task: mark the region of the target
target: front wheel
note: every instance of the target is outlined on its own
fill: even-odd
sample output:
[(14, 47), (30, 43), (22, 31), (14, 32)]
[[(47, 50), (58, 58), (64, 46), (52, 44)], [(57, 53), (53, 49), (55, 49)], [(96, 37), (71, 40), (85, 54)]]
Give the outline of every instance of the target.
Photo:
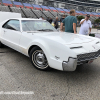
[(44, 50), (42, 50), (38, 47), (34, 47), (30, 52), (30, 59), (34, 67), (40, 70), (44, 71), (45, 70), (49, 70), (50, 68), (48, 64), (47, 58), (46, 57), (43, 51)]

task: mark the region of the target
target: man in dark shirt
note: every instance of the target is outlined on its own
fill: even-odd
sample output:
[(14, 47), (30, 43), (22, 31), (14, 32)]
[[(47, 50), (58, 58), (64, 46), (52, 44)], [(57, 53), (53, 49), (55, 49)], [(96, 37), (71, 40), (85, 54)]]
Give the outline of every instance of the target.
[(52, 24), (52, 18), (50, 18), (49, 21), (50, 24)]
[(58, 17), (56, 17), (56, 20), (54, 22), (54, 27), (57, 29), (59, 27), (58, 22)]
[[(60, 19), (60, 25), (62, 22), (65, 18), (66, 17), (65, 14), (61, 16), (63, 17)], [(63, 25), (62, 31), (65, 31), (65, 25)]]
[(62, 22), (65, 18), (65, 14), (63, 15), (62, 16), (60, 20), (60, 23), (62, 23)]
[(48, 16), (47, 19), (48, 23), (50, 19)]
[(70, 12), (70, 16), (68, 16), (63, 20), (60, 27), (61, 32), (63, 28), (63, 25), (65, 25), (65, 32), (74, 33), (76, 34), (77, 32), (76, 33), (77, 29), (77, 18), (75, 16), (75, 10), (73, 8)]

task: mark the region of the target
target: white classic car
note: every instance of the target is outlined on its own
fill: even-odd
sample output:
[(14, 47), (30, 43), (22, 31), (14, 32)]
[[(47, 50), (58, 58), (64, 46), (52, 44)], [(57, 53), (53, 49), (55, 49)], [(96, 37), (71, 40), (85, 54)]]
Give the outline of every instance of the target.
[(0, 47), (4, 46), (3, 45), (3, 44), (8, 46), (20, 52), (29, 57), (34, 67), (41, 70), (47, 70), (51, 68), (52, 68), (64, 71), (74, 71), (78, 65), (90, 62), (95, 59), (97, 59), (100, 55), (100, 40), (96, 38), (82, 35), (64, 32), (59, 32), (50, 24), (46, 21), (45, 20), (33, 19), (19, 18), (15, 18), (17, 19), (10, 19), (5, 21), (0, 24)]

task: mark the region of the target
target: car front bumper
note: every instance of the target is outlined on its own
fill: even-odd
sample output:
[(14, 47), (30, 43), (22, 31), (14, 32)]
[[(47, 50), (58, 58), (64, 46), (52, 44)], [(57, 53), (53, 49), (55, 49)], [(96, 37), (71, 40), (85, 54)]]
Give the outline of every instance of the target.
[(100, 50), (96, 51), (98, 52), (92, 52), (78, 55), (77, 54), (77, 58), (75, 58), (69, 57), (68, 61), (63, 61), (62, 66), (64, 71), (75, 71), (75, 70), (78, 64), (79, 65), (84, 64), (90, 62), (91, 62), (99, 57), (100, 57)]
[(77, 59), (75, 58), (69, 58), (69, 60), (67, 61), (63, 61), (62, 65), (63, 69), (63, 71), (75, 71), (77, 66)]

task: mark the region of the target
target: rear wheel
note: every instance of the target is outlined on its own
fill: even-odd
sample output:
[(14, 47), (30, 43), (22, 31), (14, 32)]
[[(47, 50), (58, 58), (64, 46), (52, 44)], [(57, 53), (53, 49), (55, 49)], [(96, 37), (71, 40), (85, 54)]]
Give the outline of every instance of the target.
[(42, 50), (38, 47), (34, 47), (30, 52), (30, 59), (34, 67), (40, 70), (44, 71), (45, 70), (49, 70), (50, 68), (48, 64), (47, 58), (46, 57), (43, 51), (44, 50)]

